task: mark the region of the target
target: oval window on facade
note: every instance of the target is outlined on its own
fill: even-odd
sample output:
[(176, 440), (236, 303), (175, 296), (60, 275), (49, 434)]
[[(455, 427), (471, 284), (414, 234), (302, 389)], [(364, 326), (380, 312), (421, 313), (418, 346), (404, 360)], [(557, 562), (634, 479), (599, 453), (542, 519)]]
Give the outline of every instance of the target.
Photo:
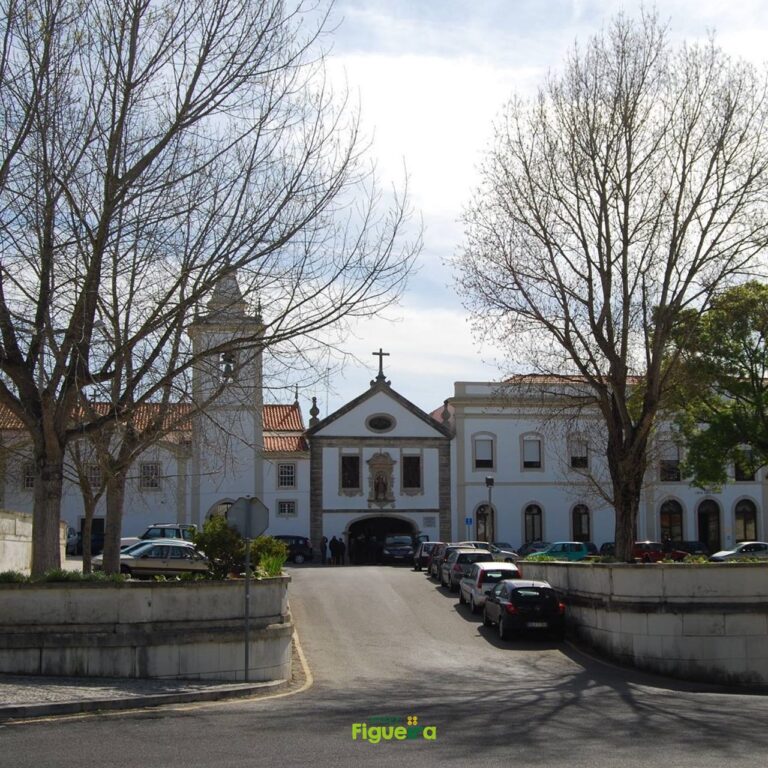
[(389, 431), (394, 428), (395, 424), (394, 418), (386, 414), (375, 414), (367, 418), (366, 424), (369, 430), (380, 433)]

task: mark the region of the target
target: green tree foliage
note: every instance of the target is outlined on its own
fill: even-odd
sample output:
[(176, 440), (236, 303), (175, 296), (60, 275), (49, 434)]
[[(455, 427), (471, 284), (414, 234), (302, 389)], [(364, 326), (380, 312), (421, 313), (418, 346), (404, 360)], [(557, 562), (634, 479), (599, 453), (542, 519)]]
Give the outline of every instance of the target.
[(202, 530), (196, 533), (194, 539), (195, 546), (203, 552), (209, 561), (209, 569), (213, 577), (223, 579), (227, 577), (229, 573), (240, 570), (244, 561), (244, 542), (239, 533), (230, 527), (223, 516), (214, 516), (206, 521)]
[(682, 362), (679, 384), (680, 414), (678, 422), (687, 450), (685, 468), (695, 485), (704, 488), (720, 487), (728, 481), (728, 468), (732, 464), (747, 477), (768, 461), (768, 381), (765, 376), (768, 365), (768, 286), (753, 281), (724, 290), (714, 299), (710, 309), (695, 322), (683, 324), (676, 339)]

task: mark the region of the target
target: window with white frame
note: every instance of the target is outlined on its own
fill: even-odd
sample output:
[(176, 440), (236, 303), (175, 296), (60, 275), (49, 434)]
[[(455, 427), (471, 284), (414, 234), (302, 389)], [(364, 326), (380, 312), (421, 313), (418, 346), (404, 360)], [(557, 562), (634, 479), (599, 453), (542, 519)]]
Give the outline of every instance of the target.
[(403, 490), (412, 491), (422, 489), (422, 468), (420, 455), (402, 455), (402, 484)]
[(542, 439), (538, 436), (524, 436), (522, 440), (522, 463), (523, 469), (542, 469)]
[(277, 516), (285, 518), (297, 516), (297, 505), (295, 501), (286, 501), (282, 500), (278, 502)]
[(23, 468), (22, 479), (22, 488), (25, 490), (30, 490), (34, 489), (36, 474), (35, 465), (31, 462), (26, 462)]
[(342, 490), (357, 490), (361, 488), (360, 456), (356, 455), (342, 455), (340, 465), (341, 472), (340, 483)]
[(572, 436), (569, 441), (569, 464), (572, 469), (587, 469), (589, 465), (588, 445), (586, 438), (579, 436)]
[(278, 463), (278, 488), (296, 488), (296, 464), (291, 462)]
[(85, 474), (88, 482), (92, 489), (97, 490), (101, 487), (102, 481), (102, 475), (101, 466), (97, 463), (88, 463), (85, 467)]
[(659, 479), (663, 482), (676, 482), (681, 480), (680, 455), (680, 450), (679, 446), (670, 440), (662, 442), (660, 449), (659, 472)]
[(572, 537), (574, 541), (587, 542), (591, 540), (590, 529), (590, 516), (588, 507), (584, 504), (576, 504), (572, 511)]
[(473, 438), (473, 464), (475, 469), (494, 469), (494, 442), (492, 437), (487, 436)]
[(536, 504), (530, 504), (526, 506), (524, 513), (524, 534), (525, 544), (534, 541), (539, 541), (543, 539), (543, 515), (541, 507)]
[(755, 481), (754, 460), (754, 454), (750, 446), (742, 446), (734, 462), (734, 481)]
[(143, 490), (159, 490), (161, 486), (161, 466), (160, 462), (142, 462), (140, 465), (140, 488)]

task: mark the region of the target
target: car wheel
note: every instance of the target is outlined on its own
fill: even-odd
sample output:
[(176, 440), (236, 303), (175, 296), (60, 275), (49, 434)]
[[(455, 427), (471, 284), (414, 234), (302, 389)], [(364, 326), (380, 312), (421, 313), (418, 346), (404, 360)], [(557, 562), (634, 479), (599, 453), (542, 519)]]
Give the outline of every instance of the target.
[(120, 565), (120, 572), (122, 575), (131, 576), (131, 572), (130, 568), (124, 565)]
[(466, 601), (464, 597), (463, 591), (459, 588), (459, 603), (463, 605), (464, 604), (466, 604)]
[(470, 610), (472, 614), (476, 614), (478, 609), (474, 599), (474, 595), (471, 595), (470, 598), (469, 604)]
[(302, 564), (305, 560), (305, 559), (304, 555), (300, 554), (296, 554), (293, 559), (294, 563), (297, 564)]
[(484, 608), (483, 615), (483, 625), (486, 626), (491, 626), (492, 624), (491, 620), (489, 618), (486, 610)]
[(459, 585), (455, 583), (452, 579), (449, 579), (449, 582), (448, 587), (451, 592), (457, 592), (459, 589)]
[(510, 639), (512, 635), (502, 617), (499, 618), (498, 627), (499, 635), (500, 639), (505, 641)]

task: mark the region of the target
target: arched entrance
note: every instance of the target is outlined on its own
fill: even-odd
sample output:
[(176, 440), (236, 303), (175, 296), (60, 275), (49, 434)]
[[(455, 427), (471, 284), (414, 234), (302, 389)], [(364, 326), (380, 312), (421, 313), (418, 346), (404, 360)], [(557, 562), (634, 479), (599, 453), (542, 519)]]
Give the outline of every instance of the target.
[(701, 502), (698, 507), (698, 540), (704, 542), (712, 553), (719, 551), (721, 548), (720, 519), (720, 508), (717, 502), (711, 499), (708, 499)]
[(495, 531), (495, 508), (486, 504), (481, 504), (476, 511), (476, 537), (478, 541), (492, 542), (496, 540)]
[(353, 564), (373, 564), (381, 562), (383, 545), (387, 536), (398, 535), (408, 535), (415, 536), (418, 532), (415, 524), (406, 519), (392, 516), (369, 516), (348, 524), (347, 537), (349, 562)]

